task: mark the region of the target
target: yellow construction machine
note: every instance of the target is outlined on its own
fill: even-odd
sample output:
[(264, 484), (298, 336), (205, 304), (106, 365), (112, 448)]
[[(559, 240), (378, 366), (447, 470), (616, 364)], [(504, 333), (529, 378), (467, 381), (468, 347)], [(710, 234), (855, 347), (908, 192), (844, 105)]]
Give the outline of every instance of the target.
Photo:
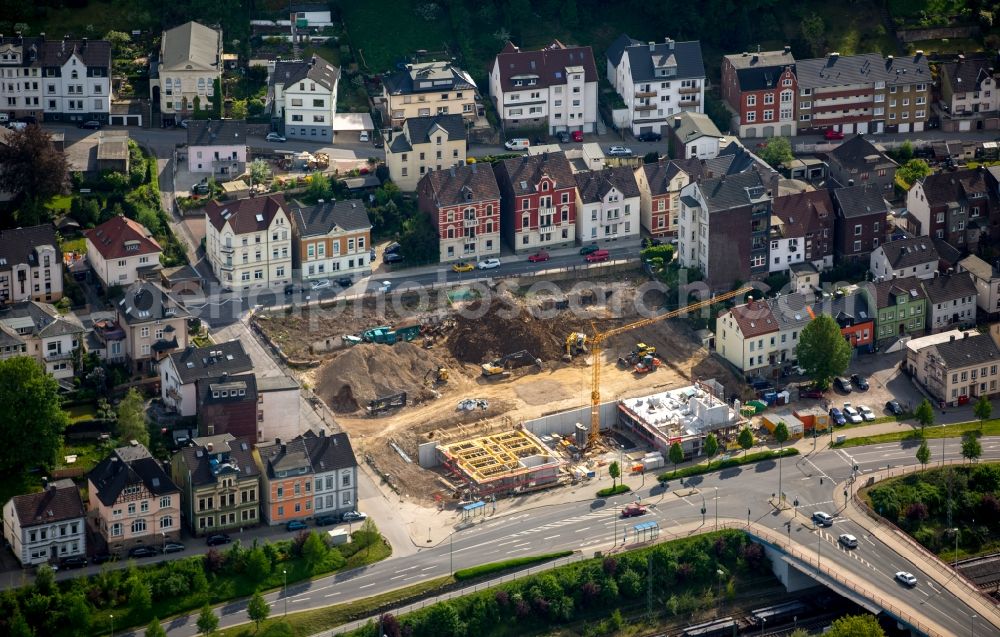
[(447, 384), (449, 378), (449, 374), (447, 368), (440, 366), (435, 369), (431, 369), (425, 374), (424, 381), (425, 383), (429, 383), (435, 385)]
[(587, 353), (587, 346), (588, 338), (586, 334), (581, 332), (571, 332), (567, 337), (565, 343), (565, 352), (563, 359), (569, 362), (574, 355), (583, 354)]

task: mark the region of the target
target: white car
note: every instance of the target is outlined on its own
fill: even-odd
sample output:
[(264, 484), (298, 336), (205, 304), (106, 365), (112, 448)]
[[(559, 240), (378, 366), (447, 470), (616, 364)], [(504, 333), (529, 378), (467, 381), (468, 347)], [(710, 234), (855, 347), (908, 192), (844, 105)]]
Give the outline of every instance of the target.
[(311, 289), (316, 290), (326, 288), (331, 286), (331, 281), (328, 279), (322, 279), (314, 281), (310, 284)]
[(478, 262), (476, 268), (482, 270), (495, 269), (501, 267), (501, 263), (500, 259), (496, 258), (490, 258)]
[(864, 421), (871, 422), (875, 420), (876, 416), (872, 409), (864, 405), (859, 405), (857, 408)]
[(380, 286), (378, 287), (377, 291), (383, 293), (388, 293), (390, 290), (392, 285), (391, 281), (382, 281)]
[(911, 587), (915, 587), (917, 584), (917, 579), (912, 573), (904, 571), (900, 571), (895, 573), (895, 579), (900, 582), (907, 586)]
[(187, 129), (190, 121), (192, 121), (188, 119), (185, 119), (180, 121), (178, 125), (182, 128)]
[(367, 131), (361, 131), (359, 135), (359, 141), (362, 142), (368, 142), (369, 140), (369, 135)]
[(625, 147), (616, 145), (617, 146), (611, 146), (608, 150), (608, 155), (613, 156), (633, 156), (633, 151), (629, 148)]
[(822, 511), (817, 511), (812, 514), (812, 519), (820, 526), (828, 527), (832, 525), (834, 521), (833, 517), (827, 513)]
[(856, 548), (858, 545), (858, 541), (856, 537), (850, 534), (841, 534), (838, 538), (838, 542), (846, 548)]
[(857, 424), (863, 422), (863, 418), (856, 408), (855, 408), (848, 403), (845, 403), (843, 410), (843, 415), (849, 422), (853, 424)]
[(275, 132), (270, 132), (272, 133), (268, 133), (265, 139), (270, 142), (283, 142), (287, 141), (285, 137)]

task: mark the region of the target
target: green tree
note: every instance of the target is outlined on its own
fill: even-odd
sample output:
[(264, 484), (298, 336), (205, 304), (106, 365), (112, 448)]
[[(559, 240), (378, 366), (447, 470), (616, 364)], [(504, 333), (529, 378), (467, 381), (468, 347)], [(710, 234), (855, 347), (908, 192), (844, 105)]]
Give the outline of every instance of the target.
[(801, 29), (802, 37), (809, 47), (811, 54), (818, 57), (825, 53), (826, 31), (825, 25), (823, 19), (818, 15), (813, 13), (802, 18), (801, 23)]
[(459, 615), (453, 604), (449, 602), (440, 602), (432, 606), (426, 618), (426, 625), (432, 627), (434, 634), (440, 637), (457, 637), (464, 632)]
[(121, 55), (131, 42), (131, 38), (129, 34), (121, 31), (110, 30), (105, 35), (103, 39), (111, 43), (115, 55)]
[(212, 99), (212, 117), (217, 120), (222, 118), (224, 98), (223, 91), (222, 93), (221, 79), (217, 77), (213, 82), (214, 92)]
[(167, 637), (167, 633), (162, 627), (158, 618), (154, 616), (145, 629), (144, 637)]
[(93, 609), (82, 592), (77, 592), (70, 595), (63, 597), (60, 603), (62, 607), (63, 615), (73, 634), (83, 637), (91, 634), (91, 629), (93, 617)]
[(259, 630), (261, 623), (266, 620), (270, 613), (270, 607), (264, 599), (260, 592), (256, 591), (251, 597), (248, 602), (247, 611), (248, 618), (255, 623), (256, 629)]
[(60, 407), (61, 402), (58, 384), (33, 357), (21, 356), (0, 361), (0, 414), (0, 439), (4, 440), (0, 453), (0, 474), (9, 474), (16, 471), (21, 472), (39, 465), (48, 467), (53, 464), (57, 451), (61, 448), (63, 431), (68, 423), (68, 416)]
[(302, 550), (302, 554), (307, 566), (311, 569), (321, 566), (329, 553), (329, 549), (320, 535), (311, 531), (303, 544)]
[(710, 468), (713, 457), (718, 453), (719, 445), (717, 437), (711, 432), (706, 438), (703, 447), (703, 452), (708, 458), (708, 463)]
[(787, 426), (784, 422), (778, 422), (775, 427), (774, 434), (775, 439), (779, 444), (779, 456), (778, 460), (779, 476), (778, 496), (780, 501), (782, 494), (782, 473), (781, 452), (783, 452), (783, 446), (789, 437), (789, 432)]
[(36, 635), (25, 618), (15, 606), (13, 615), (8, 619), (7, 626), (9, 637), (33, 637)]
[(12, 194), (15, 206), (15, 224), (22, 226), (36, 225), (47, 220), (49, 214), (44, 205), (53, 197), (61, 193), (67, 183), (68, 169), (66, 154), (52, 146), (50, 134), (40, 126), (30, 125), (19, 131), (9, 131), (0, 147), (0, 165), (3, 169), (0, 173), (0, 190)]
[(135, 388), (131, 388), (119, 404), (117, 411), (118, 429), (119, 435), (123, 441), (136, 440), (145, 446), (149, 446), (149, 432), (146, 418), (144, 397)]
[(933, 425), (935, 417), (933, 408), (929, 400), (925, 398), (918, 406), (914, 414), (915, 419), (921, 424), (921, 434), (922, 436), (925, 427)]
[(781, 164), (791, 161), (794, 157), (789, 140), (784, 137), (772, 137), (766, 143), (759, 153), (760, 158), (773, 167), (777, 167)]
[(233, 100), (230, 109), (230, 118), (238, 120), (246, 120), (248, 113), (248, 104), (247, 100)]
[(329, 178), (322, 173), (317, 172), (312, 174), (307, 180), (306, 190), (303, 197), (313, 202), (319, 199), (324, 199), (329, 197), (331, 193), (331, 186)]
[(802, 331), (796, 350), (799, 365), (803, 367), (819, 389), (826, 389), (833, 377), (841, 374), (847, 369), (851, 355), (851, 346), (843, 337), (839, 326), (831, 316), (822, 314), (811, 320)]
[(217, 630), (219, 623), (219, 619), (208, 604), (205, 604), (202, 608), (200, 612), (196, 623), (199, 634), (211, 634)]
[(754, 446), (754, 437), (749, 427), (744, 427), (740, 432), (738, 436), (738, 444), (744, 451), (744, 458), (748, 450)]
[(980, 421), (980, 432), (983, 432), (984, 422), (990, 418), (992, 414), (992, 404), (985, 394), (981, 394), (974, 407), (974, 414)]
[(261, 547), (257, 546), (252, 549), (247, 556), (246, 561), (246, 573), (251, 580), (256, 583), (261, 583), (272, 573), (272, 562), (268, 556)]
[(824, 633), (826, 637), (885, 637), (885, 633), (873, 615), (860, 615), (856, 616), (847, 616), (839, 618), (833, 621), (829, 630)]
[(130, 608), (140, 613), (144, 613), (150, 609), (152, 605), (152, 596), (150, 586), (143, 580), (139, 574), (135, 574), (129, 578), (127, 583), (128, 597), (128, 603)]
[(270, 166), (268, 164), (266, 160), (259, 158), (252, 161), (249, 168), (249, 173), (251, 178), (252, 184), (264, 184), (269, 182), (271, 174)]
[(908, 141), (904, 141), (895, 153), (895, 158), (898, 163), (904, 164), (914, 158), (914, 149), (912, 143)]
[(670, 447), (668, 453), (669, 460), (674, 464), (674, 473), (676, 476), (677, 469), (677, 465), (684, 460), (684, 452), (679, 442), (674, 442)]
[(616, 481), (621, 475), (621, 468), (618, 461), (614, 461), (609, 464), (608, 471), (609, 475), (613, 480), (613, 486), (616, 485)]
[(927, 162), (921, 159), (911, 159), (897, 169), (896, 176), (899, 180), (905, 183), (908, 188), (918, 181), (931, 173), (931, 170)]
[(922, 439), (919, 447), (915, 455), (917, 459), (925, 469), (931, 457), (931, 452), (927, 443), (926, 439)]
[(265, 103), (261, 99), (257, 98), (253, 98), (248, 100), (247, 105), (248, 109), (248, 113), (252, 118), (263, 113), (265, 109)]
[(977, 460), (982, 454), (982, 446), (979, 440), (979, 432), (971, 431), (965, 433), (962, 438), (961, 451), (963, 457), (971, 462)]

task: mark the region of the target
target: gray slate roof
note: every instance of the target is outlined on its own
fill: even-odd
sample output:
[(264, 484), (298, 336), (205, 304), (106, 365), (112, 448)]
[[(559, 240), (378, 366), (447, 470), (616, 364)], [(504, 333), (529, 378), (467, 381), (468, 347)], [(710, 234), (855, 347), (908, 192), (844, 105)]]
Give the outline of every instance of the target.
[[(382, 81), (386, 91), (392, 95), (403, 95), (416, 93), (437, 92), (444, 90), (461, 90), (476, 89), (475, 85), (469, 74), (448, 62), (429, 62), (408, 65), (406, 70), (384, 76)], [(434, 86), (426, 87), (416, 87), (414, 80), (431, 81)]]
[(708, 115), (703, 114), (690, 111), (683, 111), (679, 115), (675, 116), (675, 120), (679, 120), (679, 126), (675, 125), (672, 129), (674, 135), (683, 143), (691, 142), (702, 137), (722, 138), (722, 134)]
[(220, 376), (224, 373), (237, 374), (253, 370), (253, 362), (245, 350), (241, 341), (234, 340), (205, 347), (196, 347), (190, 346), (183, 351), (174, 353), (169, 356), (183, 385), (205, 378)]
[(991, 77), (990, 71), (994, 64), (985, 58), (974, 58), (960, 61), (942, 63), (938, 65), (939, 75), (947, 77), (954, 92), (962, 92), (979, 91), (982, 81)]
[(314, 236), (325, 236), (332, 232), (366, 230), (370, 229), (372, 225), (363, 202), (357, 199), (339, 201), (335, 200), (317, 204), (309, 207), (293, 209), (292, 219), (301, 235), (305, 237)]
[(150, 455), (145, 446), (140, 445), (116, 448), (112, 454), (102, 460), (87, 476), (97, 490), (97, 496), (105, 505), (110, 506), (114, 504), (125, 487), (131, 485), (143, 485), (155, 496), (177, 493), (178, 489), (160, 463)]
[(262, 461), (267, 469), (268, 475), (272, 479), (276, 477), (276, 472), (306, 468), (307, 473), (316, 474), (344, 468), (356, 467), (357, 463), (350, 441), (346, 433), (327, 434), (323, 431), (318, 435), (310, 430), (300, 436), (283, 443), (279, 438), (273, 443), (262, 443), (257, 446)]
[(187, 142), (189, 146), (240, 145), (247, 145), (247, 125), (245, 120), (227, 120), (191, 120), (188, 125), (187, 132)]
[(746, 171), (738, 174), (704, 180), (699, 184), (699, 188), (705, 200), (709, 212), (724, 210), (750, 205), (753, 201), (758, 200), (767, 196), (767, 186), (757, 171)]
[(71, 481), (58, 481), (62, 484), (51, 484), (45, 490), (34, 493), (19, 495), (13, 497), (14, 508), (21, 528), (47, 524), (84, 517), (86, 515), (79, 490)]
[(976, 334), (937, 344), (932, 346), (943, 360), (949, 369), (956, 369), (998, 360), (1000, 356), (1000, 350), (990, 335), (982, 334)]
[(3, 307), (0, 311), (0, 321), (16, 332), (26, 319), (31, 322), (32, 327), (29, 334), (42, 338), (55, 337), (70, 334), (80, 334), (86, 330), (74, 314), (61, 315), (52, 304), (33, 301), (22, 301)]
[(798, 88), (818, 88), (858, 84), (868, 84), (883, 80), (887, 86), (915, 83), (930, 83), (932, 79), (927, 59), (925, 55), (898, 56), (893, 59), (884, 58), (879, 54), (862, 54), (850, 56), (831, 56), (796, 61)]
[(929, 237), (915, 237), (917, 238), (902, 239), (886, 243), (880, 246), (893, 269), (906, 268), (926, 263), (932, 261), (936, 264), (939, 258), (936, 248)]
[[(846, 168), (856, 168), (861, 170), (867, 167), (879, 167), (887, 165), (898, 166), (895, 162), (862, 135), (858, 134), (850, 138), (828, 153), (830, 157)], [(873, 162), (869, 163), (868, 158), (873, 158)]]
[(589, 171), (576, 173), (575, 177), (582, 203), (594, 203), (600, 201), (612, 188), (616, 188), (624, 198), (639, 197), (640, 193), (633, 169), (629, 167), (621, 167), (617, 168), (609, 168), (599, 171)]
[[(628, 55), (632, 78), (634, 82), (657, 80), (662, 81), (681, 79), (704, 78), (705, 74), (703, 58), (699, 41), (691, 41), (679, 42), (668, 39), (664, 42), (654, 43), (652, 48), (649, 43), (632, 39), (626, 34), (622, 34), (610, 46), (607, 53), (607, 58), (616, 68), (620, 63), (624, 54)], [(668, 77), (655, 76), (654, 68), (663, 66), (676, 68), (676, 73)]]
[[(191, 483), (195, 487), (217, 483), (219, 477), (236, 477), (237, 481), (259, 476), (260, 472), (252, 456), (252, 445), (245, 440), (236, 438), (230, 433), (194, 438), (194, 445), (181, 448), (181, 460), (191, 473)], [(209, 452), (208, 445), (212, 447)]]
[(222, 33), (194, 21), (190, 21), (182, 25), (175, 27), (164, 32), (161, 46), (162, 58), (161, 62), (166, 69), (179, 68), (186, 63), (190, 63), (199, 67), (220, 69), (221, 60), (216, 58), (221, 49), (220, 42)]
[(126, 290), (123, 298), (118, 304), (119, 313), (126, 324), (137, 324), (179, 317), (187, 317), (191, 314), (175, 299), (156, 283), (141, 281), (133, 284)]
[(442, 129), (448, 140), (465, 139), (466, 131), (463, 116), (455, 114), (422, 117), (408, 118), (404, 123), (402, 133), (395, 134), (390, 144), (390, 150), (395, 153), (412, 151), (412, 145), (432, 143), (431, 135)]
[(269, 80), (271, 85), (282, 85), (286, 86), (307, 79), (323, 86), (329, 90), (333, 89), (340, 76), (340, 69), (318, 56), (314, 56), (308, 61), (281, 61), (277, 62)]
[(923, 281), (924, 290), (931, 304), (944, 303), (968, 297), (977, 297), (977, 290), (972, 275), (968, 272), (960, 272), (962, 273), (944, 274)]
[[(216, 404), (229, 405), (239, 402), (257, 403), (257, 393), (256, 380), (253, 373), (233, 375), (222, 374), (218, 376), (198, 379), (196, 383), (196, 399), (198, 406)], [(221, 396), (222, 391), (227, 393), (226, 397)], [(216, 391), (220, 392), (220, 397), (215, 395)]]
[(832, 192), (839, 214), (848, 219), (862, 217), (874, 214), (888, 214), (889, 206), (878, 187), (874, 185), (856, 185), (856, 186), (837, 189)]
[(0, 230), (0, 270), (6, 269), (10, 266), (23, 263), (34, 267), (39, 265), (35, 248), (45, 246), (52, 246), (56, 251), (56, 259), (61, 258), (56, 239), (56, 231), (52, 223), (22, 228)]

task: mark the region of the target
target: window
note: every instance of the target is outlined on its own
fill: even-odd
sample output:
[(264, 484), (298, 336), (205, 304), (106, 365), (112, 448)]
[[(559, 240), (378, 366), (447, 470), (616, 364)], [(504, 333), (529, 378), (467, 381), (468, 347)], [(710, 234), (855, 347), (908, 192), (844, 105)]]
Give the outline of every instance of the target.
[(132, 522), (131, 527), (131, 534), (137, 534), (144, 533), (146, 530), (146, 521), (143, 519), (137, 519)]
[(853, 251), (856, 252), (860, 252), (861, 250), (861, 241), (854, 241), (853, 246)]
[(773, 119), (773, 110), (764, 110), (763, 115), (763, 121), (772, 121)]
[(772, 93), (765, 93), (763, 103), (766, 105), (774, 104), (774, 94)]
[(751, 111), (746, 113), (746, 121), (747, 123), (751, 123), (756, 121), (756, 113), (755, 111)]
[(747, 105), (748, 106), (755, 106), (756, 104), (756, 96), (754, 95), (748, 95), (746, 99)]
[(325, 101), (322, 99), (313, 99), (313, 104), (312, 102), (313, 107), (321, 108), (325, 106)]
[(854, 228), (854, 235), (859, 237), (862, 233), (862, 225), (860, 224), (856, 224)]
[(140, 336), (143, 338), (148, 338), (149, 336), (150, 331), (149, 327), (144, 327), (140, 328)]

